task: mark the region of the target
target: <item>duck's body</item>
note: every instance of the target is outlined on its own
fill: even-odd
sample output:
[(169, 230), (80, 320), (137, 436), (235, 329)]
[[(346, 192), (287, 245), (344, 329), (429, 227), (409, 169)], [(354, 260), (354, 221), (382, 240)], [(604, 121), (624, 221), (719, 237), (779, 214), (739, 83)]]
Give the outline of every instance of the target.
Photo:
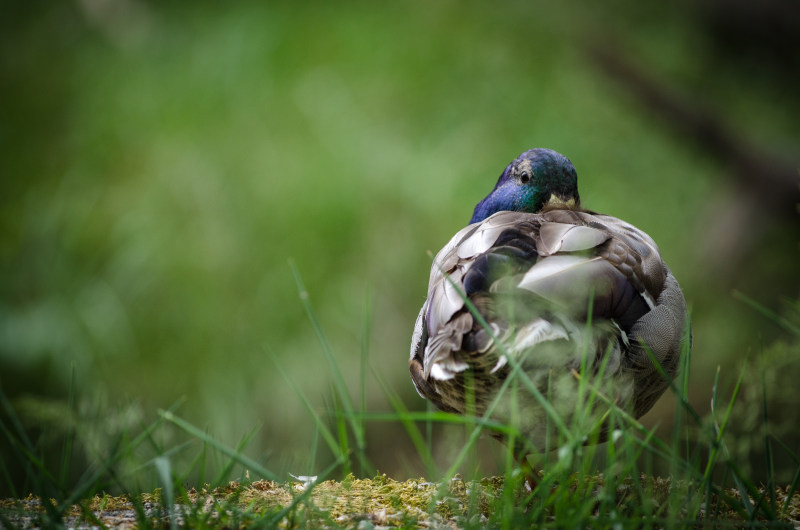
[[(637, 418), (647, 412), (669, 384), (648, 353), (648, 348), (670, 378), (675, 375), (686, 335), (687, 312), (680, 286), (662, 260), (657, 245), (646, 233), (616, 218), (580, 209), (575, 170), (566, 158), (552, 151), (540, 149), (525, 152), (507, 167), (491, 194), (477, 205), (471, 224), (457, 233), (437, 255), (431, 270), (427, 296), (417, 320), (411, 346), (410, 371), (418, 393), (444, 411), (482, 415), (518, 362), (527, 377), (567, 425), (602, 432), (609, 399)], [(513, 392), (506, 392), (495, 407), (491, 418), (515, 425), (534, 450), (556, 449), (557, 429), (534, 394), (521, 382)], [(584, 387), (597, 389), (606, 400), (578, 392), (582, 377)], [(474, 316), (465, 297), (481, 317)]]

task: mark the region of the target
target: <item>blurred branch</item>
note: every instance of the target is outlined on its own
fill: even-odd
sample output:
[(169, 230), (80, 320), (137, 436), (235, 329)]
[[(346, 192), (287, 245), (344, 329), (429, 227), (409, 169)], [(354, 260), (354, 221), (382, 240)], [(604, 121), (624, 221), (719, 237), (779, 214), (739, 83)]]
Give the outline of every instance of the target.
[(610, 44), (607, 38), (596, 38), (588, 41), (583, 48), (595, 65), (610, 78), (626, 87), (641, 105), (658, 117), (674, 132), (716, 158), (730, 169), (730, 175), (754, 202), (759, 204), (762, 210), (776, 216), (796, 216), (800, 194), (798, 166), (763, 150), (732, 128), (715, 112), (676, 90), (668, 88), (642, 69), (626, 56), (621, 47)]

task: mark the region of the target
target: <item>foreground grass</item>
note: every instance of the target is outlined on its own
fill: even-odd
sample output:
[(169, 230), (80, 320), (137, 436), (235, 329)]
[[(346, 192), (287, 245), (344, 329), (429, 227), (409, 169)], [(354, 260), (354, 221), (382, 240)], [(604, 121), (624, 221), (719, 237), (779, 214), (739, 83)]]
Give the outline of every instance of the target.
[[(698, 500), (705, 508), (692, 520), (693, 524), (737, 527), (754, 526), (796, 527), (800, 521), (800, 493), (789, 494), (789, 488), (776, 488), (772, 507), (777, 518), (769, 521), (763, 517), (749, 518), (731, 507), (731, 500), (741, 501), (738, 491), (732, 489), (710, 497), (698, 496), (695, 486), (688, 483), (642, 476), (635, 482), (629, 479), (608, 488), (603, 476), (590, 477), (580, 483), (576, 477), (546, 493), (531, 496), (514, 479), (508, 484), (503, 476), (467, 482), (457, 475), (445, 484), (429, 482), (422, 478), (399, 482), (382, 475), (369, 479), (359, 479), (350, 475), (341, 481), (327, 481), (317, 484), (260, 480), (245, 484), (234, 482), (215, 488), (190, 489), (175, 499), (172, 510), (167, 509), (162, 489), (139, 496), (134, 500), (127, 496), (95, 496), (75, 505), (65, 514), (64, 523), (70, 527), (91, 524), (113, 527), (129, 525), (156, 527), (171, 523), (193, 527), (280, 526), (284, 527), (323, 526), (368, 528), (372, 526), (395, 527), (411, 526), (465, 528), (491, 526), (508, 526), (519, 523), (561, 527), (590, 522), (601, 527), (623, 523), (647, 527), (683, 526)], [(35, 527), (48, 519), (40, 498), (29, 496), (26, 500), (0, 500), (2, 520), (7, 527)], [(558, 503), (552, 503), (549, 510), (538, 509), (556, 496), (573, 497), (583, 496), (584, 513), (559, 513)], [(648, 491), (650, 516), (644, 516), (638, 491)], [(510, 513), (501, 506), (509, 494), (515, 499), (515, 507)], [(604, 512), (600, 507), (610, 501), (615, 505), (615, 513)], [(686, 501), (678, 505), (669, 501), (678, 495)], [(759, 492), (763, 498), (771, 498), (763, 487)]]
[[(0, 502), (0, 528), (67, 527), (127, 527), (154, 528), (186, 526), (191, 528), (408, 527), (490, 528), (547, 527), (681, 528), (689, 526), (797, 528), (800, 524), (800, 456), (769, 431), (765, 377), (762, 371), (761, 430), (746, 435), (763, 447), (767, 480), (762, 483), (743, 467), (724, 439), (735, 425), (734, 405), (747, 370), (743, 368), (728, 400), (721, 399), (718, 379), (710, 390), (712, 409), (709, 418), (700, 417), (687, 400), (690, 353), (686, 350), (679, 376), (670, 387), (676, 398), (674, 429), (668, 442), (610, 403), (607, 420), (613, 441), (598, 445), (581, 425), (559, 421), (559, 435), (544, 455), (534, 455), (535, 465), (544, 470), (534, 491), (528, 491), (510, 449), (506, 451), (503, 477), (459, 476), (480, 435), (493, 431), (510, 440), (522, 440), (514, 427), (493, 422), (488, 409), (483, 417), (460, 416), (438, 412), (411, 412), (376, 372), (375, 376), (395, 409), (387, 413), (368, 413), (363, 396), (369, 362), (365, 347), (362, 353), (361, 400), (353, 399), (298, 273), (296, 279), (303, 303), (321, 343), (334, 389), (333, 407), (321, 413), (287, 376), (286, 381), (306, 408), (316, 428), (309, 460), (301, 466), (317, 475), (287, 480), (286, 474), (244, 453), (251, 434), (231, 448), (176, 414), (175, 407), (160, 412), (155, 422), (141, 425), (141, 433), (126, 432), (73, 482), (67, 480), (74, 439), (67, 437), (57, 471), (42, 455), (40, 441), (32, 438), (0, 387), (0, 431), (14, 458), (25, 465), (26, 485), (21, 492), (1, 465), (12, 498)], [(387, 422), (402, 424), (426, 468), (426, 478), (398, 482), (374, 471), (366, 450), (367, 430)], [(464, 429), (465, 442), (448, 452), (447, 471), (439, 469), (433, 456), (432, 426), (435, 422)], [(213, 481), (203, 480), (206, 460), (214, 458), (223, 465)], [(800, 331), (793, 326), (794, 340), (775, 351), (795, 359)], [(141, 487), (142, 472), (154, 473), (161, 488)], [(199, 445), (200, 449), (189, 466), (181, 464), (180, 454)], [(530, 385), (525, 372), (515, 367), (508, 380)], [(669, 478), (659, 478), (653, 471), (658, 463), (669, 468)], [(166, 427), (183, 436), (170, 436), (167, 444), (157, 434)], [(587, 385), (585, 399), (608, 400)], [(776, 470), (779, 457), (792, 463)], [(364, 320), (364, 335), (368, 337), (370, 321)], [(274, 366), (283, 373), (280, 362), (273, 355)], [(239, 469), (239, 481), (229, 481)], [(119, 496), (108, 495), (109, 491), (126, 492)]]

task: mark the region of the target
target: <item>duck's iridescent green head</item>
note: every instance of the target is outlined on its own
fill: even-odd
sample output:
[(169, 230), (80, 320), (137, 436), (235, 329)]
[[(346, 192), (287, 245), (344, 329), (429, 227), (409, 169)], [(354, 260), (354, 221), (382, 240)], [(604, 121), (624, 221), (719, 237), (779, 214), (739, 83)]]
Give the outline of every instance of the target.
[(534, 213), (551, 204), (577, 208), (579, 201), (576, 170), (568, 158), (550, 149), (535, 148), (525, 152), (509, 164), (500, 177), (495, 187), (490, 194), (477, 204), (470, 223), (480, 222), (498, 211), (520, 211)]

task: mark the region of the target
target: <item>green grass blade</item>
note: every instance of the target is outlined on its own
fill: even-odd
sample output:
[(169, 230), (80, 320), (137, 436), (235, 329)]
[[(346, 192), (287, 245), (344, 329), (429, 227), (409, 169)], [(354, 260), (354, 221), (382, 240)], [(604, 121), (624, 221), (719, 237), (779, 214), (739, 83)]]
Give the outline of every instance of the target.
[[(728, 461), (730, 466), (732, 465), (727, 448), (722, 438), (731, 415), (734, 403), (741, 387), (745, 371), (745, 366), (741, 370), (727, 407), (721, 425), (715, 421), (713, 425), (716, 436), (713, 443), (718, 446)], [(749, 500), (748, 495), (749, 489), (743, 480), (740, 472), (736, 469), (732, 469), (733, 473), (732, 475), (741, 496), (741, 501), (750, 516), (753, 517), (754, 513), (754, 507)]]
[[(429, 442), (430, 434), (427, 439), (421, 433), (414, 420), (415, 414), (409, 412), (400, 398), (389, 386), (375, 369), (371, 367), (375, 378), (378, 382), (396, 414), (386, 415), (380, 415), (380, 419), (384, 421), (400, 421), (408, 434), (414, 446), (422, 460), (429, 476), (439, 476), (440, 471), (435, 463)], [(425, 421), (427, 426), (431, 425), (431, 410), (417, 415), (421, 421)], [(374, 416), (362, 413), (363, 418), (373, 418)]]
[(329, 342), (321, 326), (311, 303), (309, 294), (305, 287), (298, 269), (291, 260), (289, 264), (294, 276), (299, 296), (302, 304), (322, 347), (338, 396), (350, 422), (350, 427), (356, 439), (356, 455), (363, 469), (371, 469), (372, 465), (367, 462), (365, 454), (365, 434), (362, 427), (356, 420), (355, 409), (346, 383), (337, 363)]
[(768, 308), (760, 304), (740, 291), (735, 290), (731, 293), (733, 297), (741, 302), (743, 302), (750, 307), (784, 329), (793, 333), (796, 335), (800, 335), (800, 329), (790, 321)]
[(769, 427), (767, 409), (766, 380), (765, 370), (762, 364), (761, 370), (762, 404), (762, 423), (763, 439), (768, 477), (766, 487), (768, 493), (770, 498), (770, 506), (773, 507), (777, 506), (776, 501), (776, 491), (774, 458), (769, 433)]
[[(65, 493), (56, 477), (51, 474), (39, 457), (36, 456), (37, 449), (30, 439), (19, 417), (3, 391), (0, 384), (0, 404), (5, 412), (11, 425), (7, 427), (4, 422), (0, 420), (0, 429), (9, 443), (11, 449), (15, 454), (16, 461), (22, 462), (26, 479), (30, 481), (34, 488), (43, 498), (62, 497)], [(50, 510), (51, 506), (45, 508)]]
[(797, 489), (800, 484), (800, 466), (798, 466), (795, 471), (795, 473), (788, 489), (786, 497), (781, 509), (781, 517), (785, 516), (791, 505), (791, 502), (796, 491), (798, 491)]
[(647, 345), (642, 343), (643, 348), (653, 365), (668, 384), (671, 390), (677, 398), (680, 405), (692, 418), (698, 425), (702, 425), (702, 419), (699, 414), (688, 401), (688, 392), (684, 389), (679, 389), (671, 377), (666, 372), (661, 364)]
[(308, 399), (286, 373), (275, 355), (269, 352), (270, 357), (283, 378), (289, 385), (300, 400), (313, 419), (317, 428), (334, 456), (340, 457), (339, 449), (339, 445), (336, 438), (319, 415), (314, 409)]
[(174, 485), (171, 472), (170, 459), (164, 456), (159, 456), (153, 461), (160, 481), (162, 485), (162, 504), (164, 504), (164, 509), (168, 515), (171, 523), (171, 528), (177, 528), (177, 516), (175, 508), (174, 495)]
[[(0, 418), (0, 432), (7, 441), (9, 445), (10, 449), (13, 453), (13, 459), (23, 464), (23, 470), (26, 477), (32, 476), (29, 463), (25, 457), (23, 452), (19, 447), (20, 442), (16, 439), (4, 422)], [(6, 461), (10, 461), (10, 458), (7, 454), (4, 458), (0, 459), (0, 469), (2, 469), (6, 482), (13, 497), (18, 498), (19, 494), (8, 470), (5, 464)]]
[(257, 462), (244, 455), (241, 454), (218, 442), (201, 430), (177, 416), (173, 412), (169, 411), (159, 410), (159, 414), (164, 420), (174, 424), (196, 438), (203, 441), (237, 462), (256, 473), (269, 480), (276, 481), (280, 480), (278, 476)]
[[(333, 392), (333, 405), (332, 409), (338, 437), (338, 454), (343, 455), (351, 454), (347, 429), (347, 420), (346, 413), (341, 413), (341, 408), (338, 404), (337, 396)], [(350, 459), (346, 459), (344, 462), (344, 467), (343, 471), (344, 475), (348, 475), (352, 472)]]
[(312, 439), (312, 443), (310, 453), (310, 459), (308, 465), (308, 469), (313, 471), (316, 467), (316, 461), (320, 435), (319, 426), (315, 421), (314, 428)]
[[(215, 478), (211, 485), (214, 487), (226, 483), (228, 477), (236, 463), (235, 461), (231, 459), (223, 467)], [(254, 427), (240, 440), (235, 449), (236, 454), (241, 454), (257, 432), (258, 428)], [(207, 436), (209, 434), (203, 433)]]
[(75, 435), (75, 418), (76, 368), (74, 360), (71, 363), (70, 383), (69, 385), (67, 410), (69, 416), (67, 429), (62, 443), (61, 462), (61, 468), (59, 474), (59, 482), (66, 485), (69, 472), (71, 457)]
[(365, 306), (361, 345), (360, 385), (360, 413), (366, 412), (367, 401), (366, 382), (366, 376), (368, 364), (368, 357), (371, 332), (371, 296), (369, 290), (365, 295)]
[(796, 335), (800, 335), (800, 328), (785, 318), (740, 292), (741, 291), (734, 290), (731, 295), (736, 299), (744, 303), (786, 330)]

